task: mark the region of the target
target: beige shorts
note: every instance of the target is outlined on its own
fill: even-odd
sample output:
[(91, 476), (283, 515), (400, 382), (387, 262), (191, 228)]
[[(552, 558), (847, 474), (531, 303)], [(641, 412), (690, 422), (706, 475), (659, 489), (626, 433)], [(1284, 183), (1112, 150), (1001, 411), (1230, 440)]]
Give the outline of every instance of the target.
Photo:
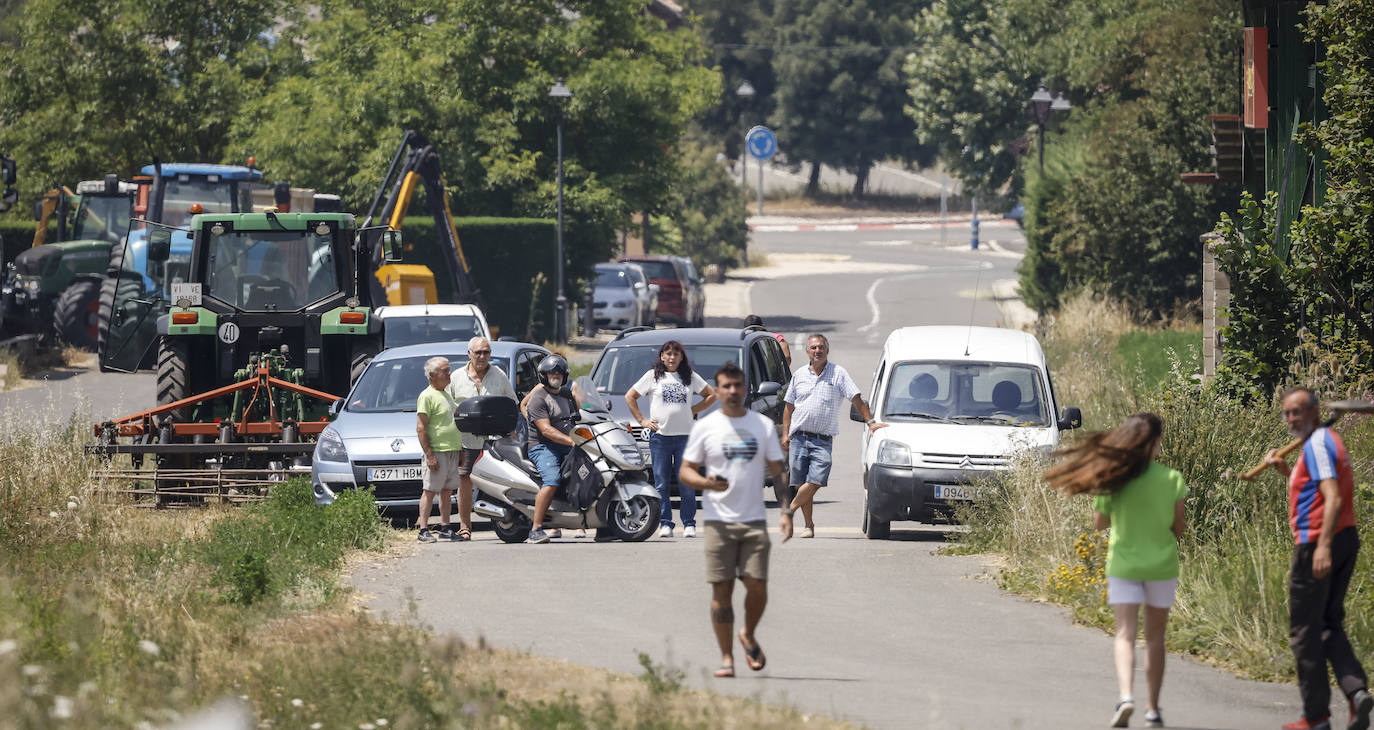
[(740, 576), (766, 581), (771, 544), (766, 521), (739, 523), (715, 521), (704, 521), (703, 526), (706, 551), (706, 570), (708, 583), (730, 582)]
[(459, 485), (459, 478), (462, 461), (462, 451), (434, 451), (437, 461), (437, 469), (430, 470), (427, 461), (422, 458), (422, 490), (428, 492), (438, 492), (446, 490), (456, 490)]

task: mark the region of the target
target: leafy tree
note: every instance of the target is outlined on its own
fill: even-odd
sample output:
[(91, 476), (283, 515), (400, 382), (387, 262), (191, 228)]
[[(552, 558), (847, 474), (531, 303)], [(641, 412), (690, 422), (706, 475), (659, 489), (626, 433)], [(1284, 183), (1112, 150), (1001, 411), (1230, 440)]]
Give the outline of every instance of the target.
[(683, 145), (683, 164), (672, 188), (669, 217), (677, 229), (678, 252), (691, 258), (700, 270), (713, 264), (723, 270), (737, 265), (748, 244), (745, 203), (734, 180), (716, 159), (720, 149), (710, 145), (688, 142)]
[(827, 164), (855, 174), (854, 194), (862, 197), (871, 165), (886, 158), (915, 159), (921, 152), (912, 123), (903, 110), (906, 99), (903, 61), (913, 42), (910, 14), (913, 3), (907, 0), (779, 0), (774, 12), (775, 42), (776, 109), (771, 119), (783, 151), (789, 159), (813, 162), (813, 172), (808, 191), (814, 194), (817, 182), (815, 164)]
[(0, 42), (0, 62), (9, 70), (0, 86), (0, 145), (22, 164), (21, 192), (32, 196), (54, 185), (114, 172), (126, 174), (159, 157), (164, 160), (221, 162), (226, 156), (225, 138), (246, 100), (261, 94), (277, 78), (300, 66), (300, 53), (283, 31), (269, 35), (274, 28), (289, 30), (297, 13), (280, 0), (211, 0), (192, 9), (170, 0), (28, 0), (8, 24), (7, 42)]
[(1029, 123), (1026, 102), (1038, 82), (1028, 47), (1038, 36), (1018, 2), (987, 3), (982, 0), (936, 0), (914, 18), (914, 36), (919, 46), (905, 61), (909, 100), (907, 112), (913, 122), (915, 135), (922, 143), (936, 147), (943, 167), (970, 189), (993, 190), (1001, 188), (1011, 178), (1024, 144), (1019, 144)]
[(565, 213), (574, 244), (569, 255), (573, 275), (609, 254), (613, 231), (626, 227), (633, 212), (661, 213), (677, 174), (675, 146), (687, 122), (710, 102), (719, 84), (716, 74), (701, 65), (705, 49), (691, 30), (670, 31), (635, 0), (578, 3), (457, 0), (439, 6), (408, 0), (369, 7), (335, 1), (321, 7), (321, 20), (308, 26), (303, 39), (312, 62), (304, 73), (281, 82), (269, 94), (252, 103), (233, 130), (236, 148), (258, 150), (284, 176), (324, 189), (341, 191), (349, 205), (365, 206), (374, 194), (403, 129), (423, 130), (438, 147), (457, 213), (552, 217), (555, 205), (555, 129), (560, 114), (547, 92), (560, 76), (575, 94), (564, 109)]
[[(770, 19), (773, 11), (771, 0), (703, 0), (690, 4), (696, 27), (708, 50), (708, 64), (720, 72), (721, 85), (715, 103), (698, 116), (697, 122), (707, 134), (723, 143), (726, 155), (733, 159), (743, 152), (743, 133), (747, 127), (766, 119), (772, 110), (774, 87), (772, 48), (768, 47)], [(741, 98), (736, 93), (742, 82), (748, 82), (755, 92), (752, 98)]]

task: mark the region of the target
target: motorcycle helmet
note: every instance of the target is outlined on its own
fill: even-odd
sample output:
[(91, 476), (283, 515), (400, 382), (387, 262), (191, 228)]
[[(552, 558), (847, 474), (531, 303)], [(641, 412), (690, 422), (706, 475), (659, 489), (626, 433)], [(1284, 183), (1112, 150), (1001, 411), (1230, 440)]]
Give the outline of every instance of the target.
[(554, 372), (562, 374), (562, 387), (568, 386), (568, 381), (569, 369), (567, 361), (563, 357), (556, 355), (549, 355), (542, 360), (538, 367), (538, 376), (540, 383), (549, 388), (548, 376)]

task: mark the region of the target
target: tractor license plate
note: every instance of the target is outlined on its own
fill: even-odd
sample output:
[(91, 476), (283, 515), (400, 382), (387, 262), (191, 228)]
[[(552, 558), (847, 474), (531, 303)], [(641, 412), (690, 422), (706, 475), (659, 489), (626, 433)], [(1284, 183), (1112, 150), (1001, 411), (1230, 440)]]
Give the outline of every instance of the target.
[(368, 482), (418, 480), (422, 479), (423, 470), (422, 466), (399, 466), (395, 467), (384, 467), (368, 468), (367, 473)]
[(934, 486), (934, 496), (938, 499), (965, 501), (972, 501), (980, 497), (980, 490), (973, 487), (961, 485), (942, 485), (938, 484)]

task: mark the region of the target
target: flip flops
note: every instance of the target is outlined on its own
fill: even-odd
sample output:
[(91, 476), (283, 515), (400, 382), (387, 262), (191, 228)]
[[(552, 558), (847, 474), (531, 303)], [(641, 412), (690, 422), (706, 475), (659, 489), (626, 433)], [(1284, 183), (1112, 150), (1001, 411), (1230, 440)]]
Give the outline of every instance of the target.
[(755, 642), (751, 649), (745, 638), (743, 629), (739, 633), (739, 639), (746, 656), (746, 661), (750, 669), (754, 671), (759, 671), (765, 668), (767, 659), (762, 650), (761, 645)]
[(713, 676), (716, 678), (734, 678), (735, 674), (734, 667), (729, 665), (723, 665), (714, 671)]

